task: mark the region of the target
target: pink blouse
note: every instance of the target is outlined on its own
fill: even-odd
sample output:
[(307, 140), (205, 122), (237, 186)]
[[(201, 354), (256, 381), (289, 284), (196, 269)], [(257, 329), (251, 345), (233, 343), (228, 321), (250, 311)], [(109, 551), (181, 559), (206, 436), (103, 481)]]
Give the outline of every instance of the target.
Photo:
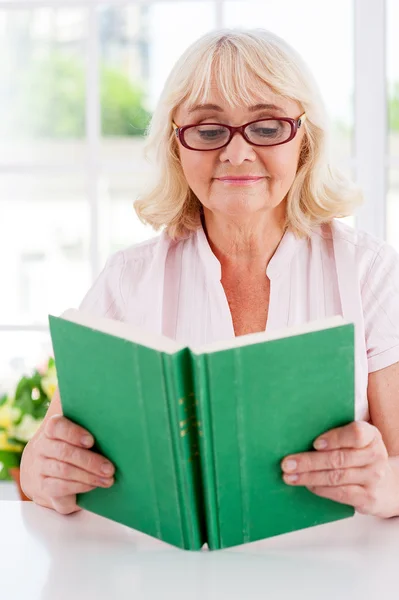
[[(356, 419), (367, 420), (369, 416), (367, 396), (368, 373), (381, 369), (399, 361), (399, 256), (393, 248), (365, 233), (351, 228), (342, 222), (336, 220), (315, 230), (310, 239), (297, 239), (290, 230), (285, 233), (265, 272), (271, 283), (269, 312), (266, 330), (271, 331), (313, 320), (340, 314), (348, 321), (355, 323), (356, 337)], [(211, 249), (202, 226), (194, 233), (176, 242), (172, 241), (165, 232), (143, 243), (131, 246), (111, 256), (100, 275), (81, 303), (81, 309), (96, 315), (120, 320), (173, 338), (188, 345), (196, 346), (234, 337), (232, 318), (221, 281), (221, 266)]]

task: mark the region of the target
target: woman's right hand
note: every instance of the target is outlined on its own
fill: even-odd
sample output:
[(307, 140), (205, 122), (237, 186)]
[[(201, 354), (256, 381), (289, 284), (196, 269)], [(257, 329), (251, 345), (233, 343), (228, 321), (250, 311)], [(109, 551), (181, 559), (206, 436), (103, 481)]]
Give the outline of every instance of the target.
[(24, 449), (21, 462), (21, 486), (25, 494), (38, 504), (53, 509), (62, 514), (68, 514), (81, 510), (76, 503), (76, 494), (90, 491), (98, 487), (108, 488), (114, 484), (113, 474), (115, 470), (113, 465), (101, 455), (89, 449), (95, 444), (92, 435), (86, 430), (59, 414), (48, 414), (41, 427)]

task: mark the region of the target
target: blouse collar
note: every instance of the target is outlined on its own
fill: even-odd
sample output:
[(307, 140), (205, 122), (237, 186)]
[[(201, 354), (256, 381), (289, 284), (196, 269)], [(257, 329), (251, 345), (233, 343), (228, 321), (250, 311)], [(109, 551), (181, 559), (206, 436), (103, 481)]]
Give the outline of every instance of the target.
[[(306, 244), (306, 239), (297, 238), (293, 232), (287, 229), (284, 234), (275, 252), (267, 265), (266, 272), (267, 277), (271, 280), (280, 276), (285, 273), (294, 255), (305, 242)], [(196, 231), (197, 246), (199, 255), (207, 270), (208, 274), (216, 278), (220, 281), (222, 276), (221, 269), (221, 264), (213, 252), (210, 246), (202, 224)]]

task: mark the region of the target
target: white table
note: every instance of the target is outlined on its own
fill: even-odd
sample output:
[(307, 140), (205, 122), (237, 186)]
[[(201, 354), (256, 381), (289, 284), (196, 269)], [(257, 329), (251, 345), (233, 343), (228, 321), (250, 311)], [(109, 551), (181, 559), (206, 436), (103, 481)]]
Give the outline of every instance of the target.
[(0, 501), (7, 500), (19, 500), (19, 496), (16, 484), (12, 481), (0, 481)]
[(28, 502), (2, 501), (0, 507), (0, 600), (218, 600), (290, 599), (295, 600), (382, 600), (399, 598), (399, 518), (383, 520), (357, 515), (351, 519), (317, 527), (224, 551), (195, 553), (179, 550), (125, 527), (87, 512), (82, 512), (66, 517)]

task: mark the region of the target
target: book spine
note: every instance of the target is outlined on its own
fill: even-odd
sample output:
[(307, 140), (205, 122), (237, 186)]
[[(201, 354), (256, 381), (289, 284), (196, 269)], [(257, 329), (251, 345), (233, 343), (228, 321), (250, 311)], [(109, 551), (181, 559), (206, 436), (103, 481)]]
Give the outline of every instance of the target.
[(194, 377), (194, 386), (197, 405), (198, 432), (200, 459), (202, 478), (205, 523), (208, 548), (212, 550), (220, 548), (220, 537), (218, 513), (217, 489), (212, 419), (209, 383), (209, 375), (207, 365), (207, 356), (191, 353), (193, 375)]
[(194, 550), (200, 549), (205, 542), (205, 533), (203, 511), (203, 497), (200, 465), (196, 407), (190, 357), (187, 348), (174, 355), (163, 355), (169, 414), (169, 421), (173, 442), (181, 517), (186, 549)]

